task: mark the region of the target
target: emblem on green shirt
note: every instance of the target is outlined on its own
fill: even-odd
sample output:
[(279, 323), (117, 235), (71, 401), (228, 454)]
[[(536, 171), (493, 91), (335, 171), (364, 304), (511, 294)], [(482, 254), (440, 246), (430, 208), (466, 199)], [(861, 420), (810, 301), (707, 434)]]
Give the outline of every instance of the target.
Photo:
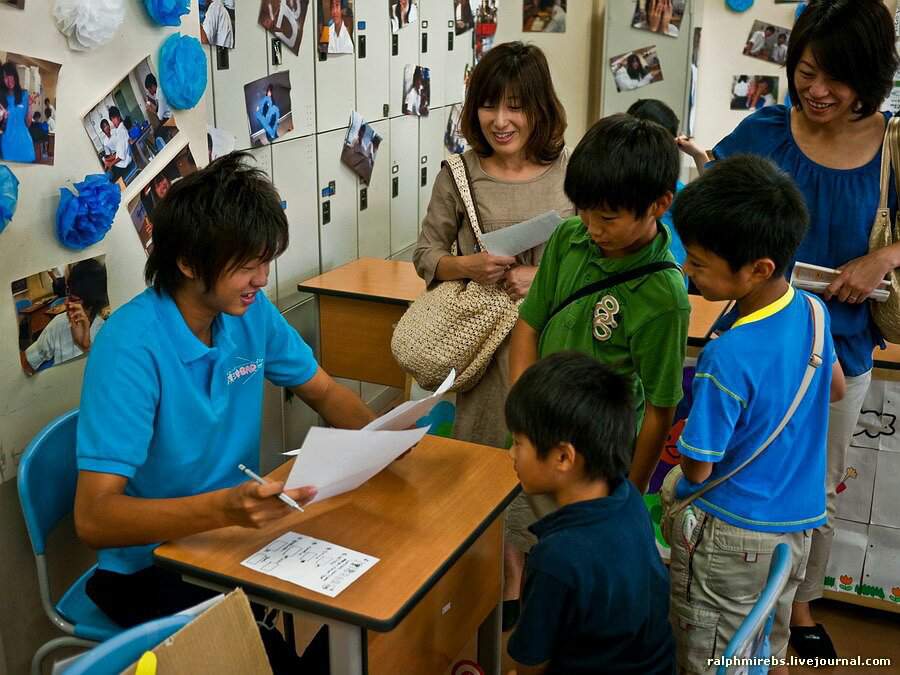
[(606, 295), (595, 305), (593, 323), (593, 334), (595, 338), (600, 341), (606, 341), (610, 339), (613, 331), (618, 325), (615, 319), (616, 314), (620, 311), (620, 306), (616, 298), (610, 295)]

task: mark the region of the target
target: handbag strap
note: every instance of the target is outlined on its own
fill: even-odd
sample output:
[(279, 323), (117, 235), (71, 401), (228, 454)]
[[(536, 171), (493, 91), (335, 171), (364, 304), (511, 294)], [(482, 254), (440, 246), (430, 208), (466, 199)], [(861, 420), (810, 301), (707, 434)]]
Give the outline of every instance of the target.
[(566, 307), (577, 300), (619, 284), (667, 269), (679, 269), (678, 265), (671, 261), (657, 261), (612, 275), (583, 287), (572, 293), (553, 309), (546, 321), (545, 325), (549, 323), (554, 317)]
[(801, 383), (790, 405), (782, 419), (765, 441), (745, 460), (726, 474), (708, 483), (672, 507), (670, 512), (673, 516), (685, 508), (692, 502), (708, 492), (731, 478), (757, 458), (780, 434), (789, 422), (805, 396), (817, 369), (823, 364), (822, 354), (825, 336), (825, 325), (824, 310), (821, 304), (809, 295), (805, 295), (813, 321), (813, 342), (810, 354)]
[(445, 163), (449, 168), (459, 195), (466, 210), (467, 217), (477, 244), (481, 250), (486, 250), (482, 240), (482, 234), (479, 221), (477, 207), (474, 202), (472, 192), (470, 175), (461, 154), (451, 154)]

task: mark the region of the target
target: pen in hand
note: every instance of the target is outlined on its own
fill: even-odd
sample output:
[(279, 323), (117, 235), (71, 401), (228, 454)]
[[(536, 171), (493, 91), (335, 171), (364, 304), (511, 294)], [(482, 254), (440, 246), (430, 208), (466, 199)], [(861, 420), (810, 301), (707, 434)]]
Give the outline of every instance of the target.
[[(243, 464), (239, 464), (238, 469), (252, 480), (261, 485), (267, 484), (267, 481), (262, 478)], [(304, 509), (291, 497), (283, 493), (279, 493), (277, 496), (279, 499), (290, 507), (300, 512), (304, 512)]]

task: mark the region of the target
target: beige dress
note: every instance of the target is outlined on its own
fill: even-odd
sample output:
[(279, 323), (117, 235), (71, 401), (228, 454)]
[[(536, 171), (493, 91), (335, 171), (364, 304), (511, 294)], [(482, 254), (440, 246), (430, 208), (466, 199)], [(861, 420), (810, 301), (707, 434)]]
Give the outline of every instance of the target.
[[(553, 210), (566, 219), (576, 211), (562, 189), (569, 155), (567, 150), (538, 177), (524, 182), (504, 182), (485, 174), (474, 151), (468, 150), (463, 154), (472, 182), (471, 188), (477, 207), (482, 232), (495, 231)], [(437, 176), (428, 210), (423, 222), (413, 259), (417, 271), (430, 287), (436, 281), (434, 276), (439, 259), (450, 254), (452, 243), (458, 239), (460, 256), (476, 253), (475, 239), (449, 170), (445, 167)], [(498, 350), (478, 384), (469, 391), (458, 394), (454, 433), (457, 439), (503, 448), (508, 444), (504, 420), (504, 407), (508, 386), (508, 366), (509, 342), (507, 338)], [(537, 266), (544, 247), (540, 246), (517, 256), (519, 264)]]

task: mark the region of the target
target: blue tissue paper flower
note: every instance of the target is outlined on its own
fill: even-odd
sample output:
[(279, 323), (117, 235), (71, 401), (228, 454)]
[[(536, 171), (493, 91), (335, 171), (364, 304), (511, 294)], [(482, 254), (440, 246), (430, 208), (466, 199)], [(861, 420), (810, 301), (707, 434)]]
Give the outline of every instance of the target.
[(175, 33), (163, 42), (159, 54), (159, 72), (162, 89), (169, 104), (175, 109), (191, 109), (200, 101), (207, 86), (207, 58), (205, 50), (196, 38)]
[(102, 174), (87, 175), (82, 182), (75, 184), (76, 194), (65, 188), (60, 188), (60, 202), (56, 215), (57, 238), (66, 247), (77, 250), (81, 250), (103, 239), (110, 228), (121, 200), (121, 192), (117, 185), (109, 182), (108, 176)]
[(179, 26), (181, 23), (181, 16), (185, 15), (189, 13), (189, 4), (190, 0), (144, 0), (147, 11), (151, 19), (160, 25), (167, 26)]
[(0, 165), (0, 232), (3, 231), (12, 218), (16, 210), (18, 195), (18, 188), (19, 182), (13, 172), (6, 165)]

